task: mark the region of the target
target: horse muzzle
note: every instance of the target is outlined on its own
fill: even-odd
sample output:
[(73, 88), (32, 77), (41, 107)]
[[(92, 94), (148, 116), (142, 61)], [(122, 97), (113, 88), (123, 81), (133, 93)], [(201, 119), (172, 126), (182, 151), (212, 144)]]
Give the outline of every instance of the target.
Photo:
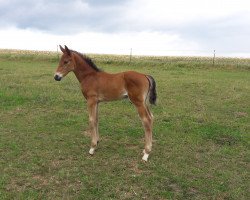
[(62, 77), (63, 76), (59, 76), (57, 73), (54, 77), (55, 80), (57, 81), (61, 81)]

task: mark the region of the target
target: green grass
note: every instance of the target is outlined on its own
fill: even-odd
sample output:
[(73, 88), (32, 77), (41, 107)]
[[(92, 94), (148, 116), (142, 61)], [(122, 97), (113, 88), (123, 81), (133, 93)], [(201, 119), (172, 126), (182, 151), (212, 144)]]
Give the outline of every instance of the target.
[(184, 58), (180, 59), (173, 57), (133, 57), (132, 63), (127, 56), (97, 55), (91, 55), (99, 66), (108, 72), (118, 72), (128, 70), (134, 70), (152, 75), (157, 82), (158, 100), (157, 106), (151, 108), (155, 117), (153, 150), (148, 163), (141, 162), (141, 154), (143, 147), (143, 130), (137, 114), (133, 106), (126, 100), (100, 104), (100, 128), (101, 141), (94, 157), (88, 155), (90, 139), (85, 132), (88, 126), (88, 117), (86, 103), (81, 94), (76, 78), (70, 73), (62, 82), (54, 82), (53, 75), (57, 65), (57, 55), (41, 53), (1, 51), (0, 56), (0, 139), (0, 199), (200, 199), (250, 199), (249, 192), (249, 180), (250, 86), (250, 63), (248, 59), (228, 59), (224, 58), (213, 66), (210, 60), (203, 58)]

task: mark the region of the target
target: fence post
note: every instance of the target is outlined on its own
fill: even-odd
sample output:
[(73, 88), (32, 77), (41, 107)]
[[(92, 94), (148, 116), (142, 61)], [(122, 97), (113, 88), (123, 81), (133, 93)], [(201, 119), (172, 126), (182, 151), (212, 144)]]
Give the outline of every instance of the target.
[(131, 64), (132, 56), (132, 47), (130, 50), (130, 62)]
[(213, 61), (213, 67), (215, 63), (215, 56), (216, 52), (215, 54), (216, 51), (214, 49)]

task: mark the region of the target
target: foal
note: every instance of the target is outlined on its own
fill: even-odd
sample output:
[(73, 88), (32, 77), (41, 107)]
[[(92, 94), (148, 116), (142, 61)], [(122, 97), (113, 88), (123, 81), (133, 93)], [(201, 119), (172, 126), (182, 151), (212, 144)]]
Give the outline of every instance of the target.
[(152, 147), (152, 134), (153, 116), (150, 111), (147, 104), (147, 99), (151, 104), (155, 104), (156, 100), (156, 84), (153, 77), (136, 72), (130, 71), (114, 74), (110, 74), (102, 71), (94, 64), (90, 58), (75, 51), (70, 50), (66, 45), (64, 49), (61, 45), (60, 48), (63, 53), (59, 62), (59, 65), (56, 71), (54, 78), (58, 82), (71, 71), (73, 71), (81, 86), (82, 93), (87, 101), (87, 105), (89, 114), (89, 120), (91, 136), (91, 146), (89, 152), (89, 154), (93, 155), (99, 141), (98, 124), (98, 106), (99, 102), (116, 100), (128, 97), (135, 106), (141, 119), (145, 132), (145, 146), (142, 159), (146, 162)]

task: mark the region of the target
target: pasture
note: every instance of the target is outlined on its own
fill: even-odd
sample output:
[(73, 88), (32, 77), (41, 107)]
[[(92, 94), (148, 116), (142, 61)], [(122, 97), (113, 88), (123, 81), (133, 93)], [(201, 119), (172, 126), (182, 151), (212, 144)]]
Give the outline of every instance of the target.
[(191, 62), (188, 58), (180, 59), (173, 57), (133, 57), (131, 62), (127, 56), (97, 55), (89, 55), (97, 65), (105, 71), (114, 73), (129, 70), (134, 70), (151, 75), (155, 78), (157, 85), (158, 99), (157, 106), (151, 106), (154, 115), (153, 148), (147, 163), (141, 161), (144, 134), (141, 123), (134, 107), (126, 100), (103, 103), (99, 105), (99, 130), (101, 139), (96, 153), (93, 157), (88, 154), (90, 139), (87, 131), (88, 127), (88, 115), (86, 103), (80, 91), (78, 83), (72, 72), (60, 82), (55, 82), (53, 76), (58, 63), (58, 57), (56, 53), (0, 51), (0, 173), (0, 199), (198, 199), (250, 199), (249, 180), (250, 90), (250, 59), (222, 59), (213, 66), (210, 60), (203, 58), (194, 58)]

